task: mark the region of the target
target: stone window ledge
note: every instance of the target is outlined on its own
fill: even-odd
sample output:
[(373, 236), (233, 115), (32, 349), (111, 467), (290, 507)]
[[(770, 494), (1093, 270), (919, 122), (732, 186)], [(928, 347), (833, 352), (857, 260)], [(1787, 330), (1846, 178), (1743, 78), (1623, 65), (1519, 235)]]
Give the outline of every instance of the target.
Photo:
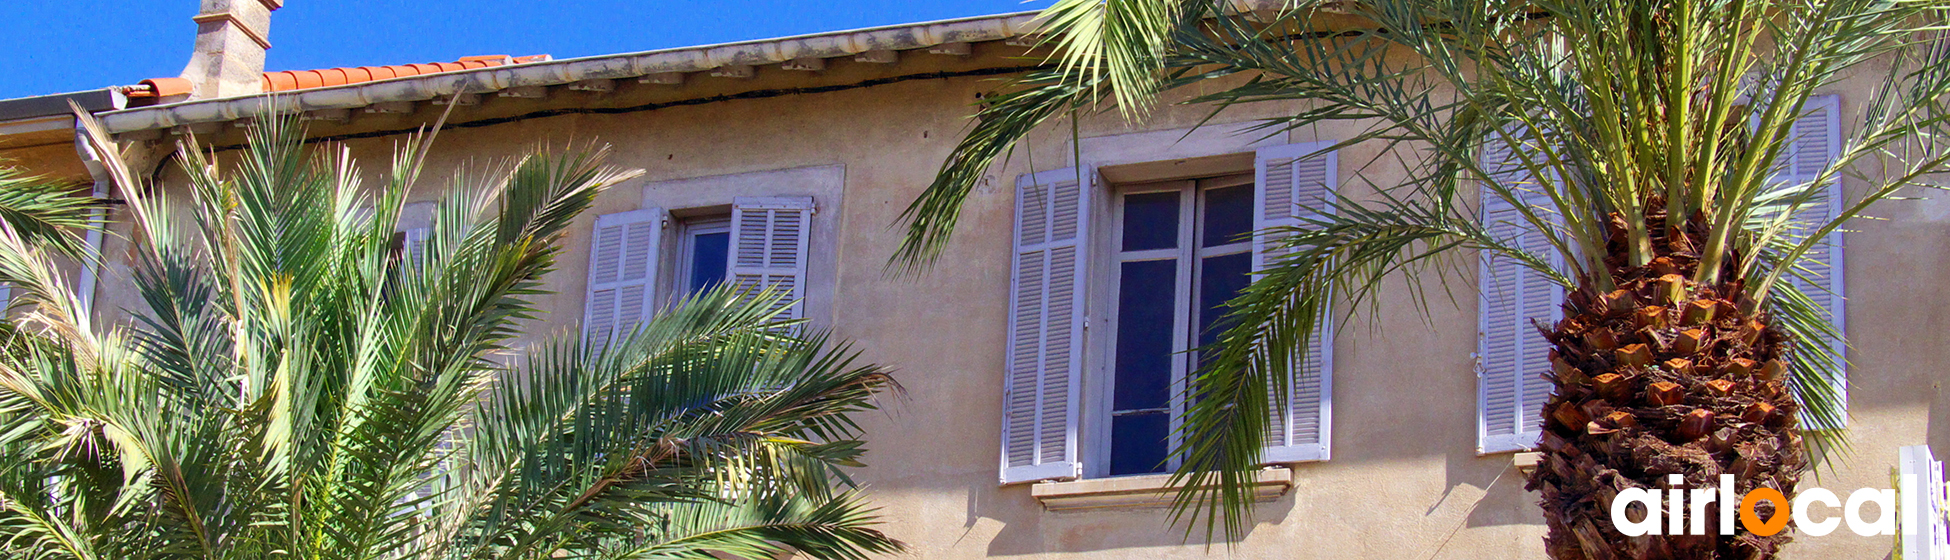
[[(1170, 484), (1170, 475), (1137, 476), (1040, 483), (1031, 486), (1032, 495), (1051, 511), (1071, 511), (1096, 509), (1160, 507), (1170, 505), (1180, 487)], [(1254, 500), (1261, 502), (1271, 501), (1285, 494), (1293, 485), (1292, 472), (1289, 468), (1266, 468), (1257, 472), (1253, 484)]]

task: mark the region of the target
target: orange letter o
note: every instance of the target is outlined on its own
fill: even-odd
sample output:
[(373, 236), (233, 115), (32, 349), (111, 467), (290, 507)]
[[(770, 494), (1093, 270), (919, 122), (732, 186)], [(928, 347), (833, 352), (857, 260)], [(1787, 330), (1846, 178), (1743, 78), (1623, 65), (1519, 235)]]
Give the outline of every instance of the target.
[[(1739, 511), (1742, 523), (1751, 533), (1763, 537), (1775, 535), (1785, 528), (1790, 518), (1790, 504), (1781, 492), (1772, 488), (1760, 487), (1749, 492), (1742, 500)], [(1754, 506), (1761, 500), (1767, 500), (1776, 506), (1776, 511), (1772, 518), (1764, 522), (1759, 518)]]

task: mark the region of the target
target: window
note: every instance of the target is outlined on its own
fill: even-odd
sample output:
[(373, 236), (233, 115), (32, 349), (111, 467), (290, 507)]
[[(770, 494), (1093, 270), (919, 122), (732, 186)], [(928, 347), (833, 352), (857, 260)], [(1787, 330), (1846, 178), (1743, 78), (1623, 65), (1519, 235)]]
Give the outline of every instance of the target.
[[(1015, 239), (1005, 367), (1000, 480), (1005, 484), (1057, 479), (1145, 474), (1169, 470), (1176, 429), (1181, 422), (1186, 377), (1197, 370), (1199, 357), (1189, 350), (1211, 343), (1223, 328), (1224, 304), (1250, 283), (1250, 273), (1277, 258), (1275, 239), (1254, 234), (1274, 227), (1303, 225), (1306, 215), (1326, 211), (1338, 161), (1325, 142), (1272, 146), (1252, 152), (1252, 172), (1103, 188), (1094, 173), (1072, 168), (1022, 175), (1017, 182)], [(1269, 464), (1328, 460), (1331, 430), (1331, 325), (1323, 323), (1307, 346), (1293, 353), (1298, 377), (1288, 390), (1287, 406), (1271, 410), (1262, 456)], [(1103, 321), (1092, 329), (1087, 318)]]
[[(663, 238), (670, 213), (654, 208), (598, 216), (592, 236), (583, 329), (588, 339), (604, 341), (631, 331), (656, 310), (657, 285), (669, 285), (667, 302), (729, 281), (748, 291), (771, 289), (781, 292), (781, 318), (795, 319), (803, 316), (810, 216), (815, 212), (811, 197), (734, 198), (731, 214), (687, 219), (676, 224), (676, 242), (667, 254)], [(659, 270), (672, 272), (669, 284), (660, 284)]]
[(727, 214), (708, 217), (694, 218), (686, 221), (679, 250), (676, 295), (682, 297), (710, 290), (723, 283), (728, 275), (728, 256), (731, 235), (730, 218)]
[(395, 232), (390, 241), (389, 252), (390, 256), (410, 265), (416, 266), (424, 260), (427, 245), (430, 241), (436, 204), (431, 202), (419, 202), (404, 205), (399, 212)]
[(412, 266), (419, 266), (425, 258), (425, 249), (431, 233), (431, 228), (413, 228), (402, 231), (396, 231), (390, 239), (389, 252), (390, 256)]
[(1184, 406), (1185, 377), (1199, 367), (1192, 349), (1215, 342), (1226, 303), (1248, 284), (1251, 265), (1252, 175), (1243, 174), (1228, 177), (1150, 184), (1127, 189), (1118, 196), (1115, 281), (1115, 335), (1110, 394), (1107, 474), (1111, 476), (1162, 472), (1170, 467), (1167, 460)]

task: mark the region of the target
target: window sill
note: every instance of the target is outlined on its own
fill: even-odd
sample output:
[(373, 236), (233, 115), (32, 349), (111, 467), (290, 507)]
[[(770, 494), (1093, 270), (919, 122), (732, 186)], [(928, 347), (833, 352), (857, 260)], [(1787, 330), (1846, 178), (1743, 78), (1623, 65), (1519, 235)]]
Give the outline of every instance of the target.
[[(1170, 475), (1139, 476), (1040, 483), (1032, 486), (1032, 495), (1051, 511), (1071, 511), (1095, 509), (1160, 507), (1170, 505), (1181, 487), (1170, 484)], [(1252, 487), (1255, 500), (1261, 502), (1271, 501), (1284, 495), (1293, 486), (1292, 471), (1287, 468), (1269, 468), (1257, 471)]]

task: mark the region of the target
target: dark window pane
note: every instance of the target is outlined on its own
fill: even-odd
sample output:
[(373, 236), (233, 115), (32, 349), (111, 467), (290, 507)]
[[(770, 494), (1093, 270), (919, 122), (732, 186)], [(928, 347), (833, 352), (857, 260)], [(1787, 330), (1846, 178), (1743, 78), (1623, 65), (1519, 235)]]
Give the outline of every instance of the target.
[(1123, 251), (1131, 251), (1173, 248), (1177, 246), (1180, 195), (1177, 191), (1128, 195), (1124, 196)]
[(708, 290), (723, 282), (726, 277), (729, 240), (729, 232), (700, 234), (693, 237), (693, 247), (688, 288), (693, 293)]
[(1119, 293), (1118, 328), (1115, 353), (1113, 410), (1134, 410), (1168, 407), (1171, 388), (1176, 274), (1177, 262), (1173, 260), (1123, 262)]
[(1253, 188), (1251, 184), (1206, 190), (1201, 247), (1209, 247), (1224, 245), (1243, 241), (1252, 228), (1252, 202)]
[(1199, 346), (1215, 343), (1219, 333), (1228, 325), (1220, 323), (1229, 310), (1224, 305), (1248, 286), (1250, 279), (1251, 253), (1238, 253), (1201, 259), (1200, 280), (1198, 290), (1199, 320)]
[(1169, 428), (1169, 415), (1162, 412), (1116, 416), (1112, 418), (1111, 456), (1109, 470), (1111, 475), (1119, 475), (1153, 473), (1164, 471), (1168, 443), (1166, 439)]

